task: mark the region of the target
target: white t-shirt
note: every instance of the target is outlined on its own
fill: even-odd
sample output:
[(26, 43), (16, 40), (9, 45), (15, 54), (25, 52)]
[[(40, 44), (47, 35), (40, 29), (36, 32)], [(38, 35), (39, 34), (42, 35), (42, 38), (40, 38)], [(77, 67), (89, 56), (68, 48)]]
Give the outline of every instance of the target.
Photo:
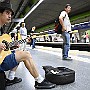
[(60, 17), (65, 17), (64, 20), (64, 25), (67, 30), (68, 31), (66, 32), (71, 31), (71, 25), (70, 20), (67, 13), (65, 12), (67, 11), (62, 11), (60, 15)]
[[(21, 27), (20, 29), (20, 33), (21, 37), (23, 37), (23, 35), (26, 39), (27, 35), (27, 30), (24, 26), (24, 28)], [(23, 39), (24, 38), (22, 38), (22, 39)]]

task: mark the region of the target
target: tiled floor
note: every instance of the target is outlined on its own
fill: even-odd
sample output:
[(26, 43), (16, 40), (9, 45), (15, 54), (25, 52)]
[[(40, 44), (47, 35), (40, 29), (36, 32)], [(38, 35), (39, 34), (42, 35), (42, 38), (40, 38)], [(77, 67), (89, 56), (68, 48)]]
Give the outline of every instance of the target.
[[(72, 56), (73, 60), (74, 61), (63, 61), (61, 58), (62, 54), (60, 53), (62, 52), (60, 48), (41, 47), (37, 47), (37, 48), (32, 50), (31, 47), (27, 46), (27, 48), (31, 53), (33, 58), (40, 73), (44, 78), (45, 73), (43, 69), (42, 70), (42, 66), (49, 65), (51, 65), (55, 67), (60, 66), (68, 67), (69, 68), (75, 70), (76, 74), (75, 75), (75, 82), (70, 84), (64, 85), (58, 85), (54, 88), (49, 90), (90, 90), (90, 52), (85, 52), (76, 50), (76, 51), (74, 50), (70, 51), (70, 56)], [(8, 86), (6, 90), (37, 90), (34, 87), (35, 81), (34, 83), (34, 78), (30, 75), (28, 71), (25, 67), (23, 63), (21, 63), (18, 68), (16, 74), (16, 76), (20, 77), (24, 80), (23, 81), (17, 84), (10, 86)], [(5, 73), (8, 75), (8, 72)]]

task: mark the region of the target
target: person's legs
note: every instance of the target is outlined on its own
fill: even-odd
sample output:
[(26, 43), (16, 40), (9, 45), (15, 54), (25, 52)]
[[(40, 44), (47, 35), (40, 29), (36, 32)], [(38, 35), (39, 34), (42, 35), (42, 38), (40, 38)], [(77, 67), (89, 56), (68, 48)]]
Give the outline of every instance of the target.
[[(15, 77), (15, 73), (18, 67), (18, 64), (17, 66), (10, 70), (7, 78), (6, 79), (6, 86), (9, 86), (14, 84), (17, 83), (21, 82), (23, 80), (21, 78)], [(12, 50), (14, 51), (12, 51), (10, 52), (15, 53), (15, 50)]]
[(16, 66), (16, 67), (9, 71), (8, 78), (9, 80), (13, 80), (14, 79), (16, 70), (18, 66)]
[(33, 39), (32, 48), (33, 50), (35, 47), (35, 41), (37, 40)]
[(10, 70), (7, 78), (6, 79), (6, 86), (8, 86), (18, 83), (22, 81), (22, 79), (15, 76), (16, 71), (18, 67), (17, 65), (16, 67)]
[(34, 62), (31, 55), (28, 51), (17, 51), (15, 54), (16, 61), (19, 62), (23, 61), (26, 67), (29, 71), (31, 75), (35, 78), (35, 86), (36, 88), (40, 88), (45, 89), (45, 88), (49, 89), (55, 87), (55, 84), (53, 84), (44, 79), (38, 72), (38, 71)]
[(68, 58), (68, 53), (70, 49), (70, 34), (68, 33), (66, 33), (66, 45), (67, 51), (66, 49), (67, 56)]
[(31, 54), (27, 51), (22, 52), (24, 51), (16, 51), (15, 56), (17, 62), (19, 62), (23, 61), (27, 69), (28, 69), (32, 76), (34, 76), (34, 78), (38, 77), (39, 75), (33, 60), (32, 59)]
[(27, 36), (20, 36), (23, 38), (21, 39), (25, 41), (23, 42), (21, 47), (23, 48), (20, 50), (25, 50), (26, 48), (26, 43), (25, 38), (26, 40)]
[(63, 48), (62, 55), (63, 59), (64, 59), (68, 58), (69, 60), (68, 55), (68, 54), (70, 47), (70, 34), (66, 32), (64, 32), (62, 33), (63, 39)]
[(64, 32), (62, 33), (63, 39), (63, 46), (62, 51), (63, 49), (62, 53), (62, 57), (64, 58), (67, 58), (67, 39), (66, 32)]
[(21, 62), (23, 61), (26, 67), (30, 73), (35, 79), (35, 88), (48, 89), (56, 87), (55, 86), (55, 84), (53, 84), (44, 79), (38, 72), (36, 66), (37, 65), (35, 65), (30, 53), (27, 51), (19, 51), (21, 50), (17, 51), (16, 52), (11, 54), (7, 56), (6, 56), (4, 60), (0, 66), (0, 73), (2, 71), (6, 71), (10, 70), (15, 67)]
[(67, 50), (67, 45), (65, 43), (63, 46), (63, 58), (67, 58), (68, 57), (67, 54), (68, 53)]
[(34, 39), (32, 39), (32, 50), (34, 47)]

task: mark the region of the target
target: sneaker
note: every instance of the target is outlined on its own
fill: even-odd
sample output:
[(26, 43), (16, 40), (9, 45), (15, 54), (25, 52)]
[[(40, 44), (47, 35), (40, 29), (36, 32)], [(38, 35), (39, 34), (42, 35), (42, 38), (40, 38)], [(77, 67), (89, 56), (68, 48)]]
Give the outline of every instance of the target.
[(45, 79), (40, 83), (39, 84), (36, 80), (35, 83), (35, 88), (40, 89), (50, 89), (55, 87), (57, 85), (53, 84)]
[(63, 58), (63, 60), (72, 60), (72, 58), (70, 57), (66, 57), (68, 58)]
[(16, 77), (12, 80), (6, 79), (6, 86), (8, 86), (21, 82), (23, 80), (20, 78)]

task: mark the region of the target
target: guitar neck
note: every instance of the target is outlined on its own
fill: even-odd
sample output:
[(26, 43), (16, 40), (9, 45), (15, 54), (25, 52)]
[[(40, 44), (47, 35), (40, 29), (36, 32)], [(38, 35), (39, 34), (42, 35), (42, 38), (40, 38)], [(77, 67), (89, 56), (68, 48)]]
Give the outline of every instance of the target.
[(24, 43), (26, 42), (26, 39), (22, 39), (24, 40), (19, 40), (18, 42), (18, 40), (10, 42), (8, 45), (9, 48), (14, 46), (18, 46), (16, 45)]

